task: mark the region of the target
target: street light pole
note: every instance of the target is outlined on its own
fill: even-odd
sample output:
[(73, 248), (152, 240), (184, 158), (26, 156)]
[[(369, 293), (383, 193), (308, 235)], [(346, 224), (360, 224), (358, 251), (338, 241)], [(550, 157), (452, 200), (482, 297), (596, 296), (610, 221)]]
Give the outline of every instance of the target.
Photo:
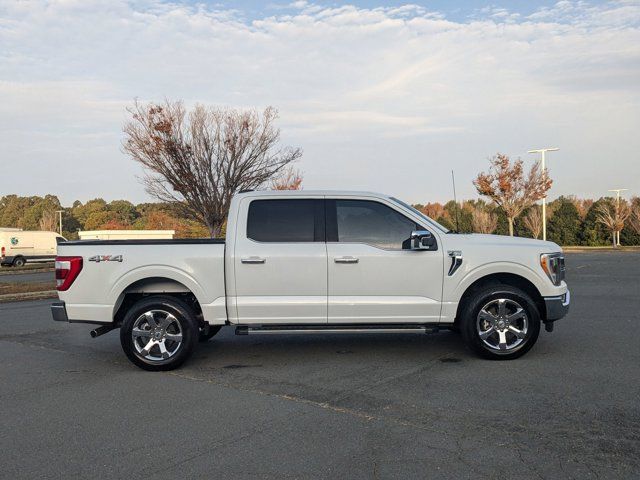
[[(616, 192), (616, 209), (618, 213), (619, 211), (620, 192), (629, 190), (627, 189), (611, 189), (607, 191), (614, 192)], [(620, 231), (616, 231), (616, 245), (620, 247)]]
[(55, 212), (58, 213), (59, 217), (59, 232), (61, 236), (62, 234), (62, 216), (63, 210), (59, 210)]
[[(560, 149), (556, 147), (552, 147), (550, 148), (546, 148), (530, 150), (529, 149), (528, 153), (541, 153), (541, 166), (543, 173), (545, 170), (545, 153), (551, 151), (557, 151)], [(546, 192), (544, 198), (543, 196), (542, 203), (542, 218), (543, 236), (543, 240), (547, 241), (546, 240)]]

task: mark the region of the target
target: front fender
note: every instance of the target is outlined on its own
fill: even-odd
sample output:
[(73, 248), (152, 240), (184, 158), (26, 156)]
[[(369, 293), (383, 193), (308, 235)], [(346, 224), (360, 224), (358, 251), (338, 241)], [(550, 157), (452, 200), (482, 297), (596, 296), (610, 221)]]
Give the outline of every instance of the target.
[(557, 295), (560, 287), (556, 287), (545, 277), (527, 266), (513, 262), (500, 261), (483, 264), (466, 271), (458, 272), (464, 274), (463, 278), (455, 279), (456, 275), (445, 278), (445, 293), (444, 298), (450, 302), (459, 302), (465, 292), (473, 283), (482, 278), (494, 274), (506, 273), (519, 276), (531, 282), (538, 290), (542, 296)]

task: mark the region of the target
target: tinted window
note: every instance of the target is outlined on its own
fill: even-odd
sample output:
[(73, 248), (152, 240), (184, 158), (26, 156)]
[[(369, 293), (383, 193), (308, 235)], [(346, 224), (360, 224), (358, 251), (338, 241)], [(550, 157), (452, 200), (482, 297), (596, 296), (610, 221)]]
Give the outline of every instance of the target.
[(413, 221), (389, 207), (378, 202), (353, 200), (336, 200), (336, 210), (338, 234), (338, 241), (364, 243), (386, 249), (410, 249), (410, 236), (412, 231), (424, 229)]
[(57, 236), (56, 239), (56, 244), (58, 244), (62, 243), (66, 241), (63, 237)]
[(290, 200), (256, 200), (251, 202), (248, 213), (247, 234), (248, 238), (263, 242), (305, 242), (324, 241), (324, 202), (320, 200), (313, 200), (294, 199)]

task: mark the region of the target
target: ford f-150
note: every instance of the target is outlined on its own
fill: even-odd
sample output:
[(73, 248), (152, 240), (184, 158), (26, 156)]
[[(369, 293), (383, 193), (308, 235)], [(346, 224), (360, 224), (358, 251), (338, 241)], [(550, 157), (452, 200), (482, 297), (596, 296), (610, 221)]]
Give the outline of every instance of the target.
[(237, 334), (376, 332), (403, 332), (430, 333), (446, 327), (459, 332), (472, 351), (491, 359), (514, 359), (526, 353), (535, 343), (543, 324), (548, 332), (569, 310), (570, 294), (564, 279), (564, 257), (560, 246), (550, 242), (505, 236), (453, 233), (409, 205), (386, 195), (359, 192), (299, 191), (254, 191), (237, 194), (230, 205), (225, 239), (70, 241), (59, 244), (56, 262), (56, 277), (60, 300), (51, 306), (55, 321), (96, 323), (93, 337), (119, 327), (123, 351), (134, 364), (146, 370), (168, 370), (178, 367), (191, 355), (198, 342), (208, 340), (225, 325), (233, 325)]

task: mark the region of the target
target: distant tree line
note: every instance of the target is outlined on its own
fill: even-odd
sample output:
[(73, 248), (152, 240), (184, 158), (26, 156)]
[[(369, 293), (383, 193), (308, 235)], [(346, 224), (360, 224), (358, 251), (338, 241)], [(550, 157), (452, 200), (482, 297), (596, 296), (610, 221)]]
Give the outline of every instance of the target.
[[(209, 230), (204, 223), (182, 217), (182, 210), (171, 203), (141, 203), (136, 205), (126, 200), (116, 200), (109, 202), (99, 198), (85, 202), (75, 201), (71, 207), (63, 207), (55, 195), (23, 197), (15, 195), (0, 196), (0, 227), (12, 227), (27, 230), (58, 230), (58, 218), (55, 212), (62, 209), (63, 236), (69, 239), (76, 239), (78, 230), (113, 229), (174, 229), (178, 238), (196, 238), (209, 236)], [(547, 204), (547, 239), (562, 245), (603, 246), (612, 244), (611, 228), (602, 219), (603, 208), (612, 212), (617, 200), (608, 196), (595, 200), (561, 196)], [(448, 228), (463, 233), (489, 233), (509, 235), (509, 223), (506, 215), (502, 209), (481, 199), (458, 202), (415, 204), (416, 208)], [(621, 204), (630, 212), (620, 232), (620, 244), (625, 245), (640, 245), (640, 197), (635, 197), (628, 201), (621, 199)], [(540, 205), (531, 205), (521, 212), (513, 221), (514, 235), (540, 239), (542, 230)], [(272, 188), (300, 188), (300, 176), (294, 176), (290, 185), (274, 184)]]
[[(508, 155), (499, 154), (489, 159), (490, 167), (487, 172), (481, 172), (473, 182), (479, 195), (489, 198), (492, 204), (507, 221), (509, 234), (513, 236), (516, 219), (520, 216), (524, 232), (528, 232), (533, 238), (538, 238), (543, 228), (543, 215), (549, 220), (546, 238), (562, 245), (601, 245), (604, 237), (609, 237), (614, 248), (622, 244), (622, 238), (629, 244), (637, 245), (640, 232), (640, 207), (638, 198), (633, 198), (630, 204), (624, 199), (601, 198), (597, 201), (560, 197), (551, 207), (551, 211), (546, 214), (538, 208), (535, 202), (545, 198), (553, 183), (546, 169), (541, 169), (539, 163), (535, 162), (526, 174), (522, 159), (517, 159), (512, 163)], [(472, 215), (472, 226), (476, 232), (490, 233), (498, 228), (499, 216), (488, 211), (486, 205), (482, 208), (474, 208)]]
[[(115, 200), (108, 202), (101, 198), (92, 199), (86, 202), (76, 201), (69, 207), (63, 207), (56, 195), (22, 197), (17, 195), (7, 195), (0, 198), (0, 227), (20, 228), (24, 230), (32, 230), (59, 231), (59, 220), (58, 211), (62, 211), (62, 235), (68, 239), (78, 239), (78, 230), (175, 230), (175, 238), (205, 238), (211, 235), (210, 227), (203, 222), (191, 216), (185, 216), (185, 205), (180, 202), (155, 202), (135, 204), (126, 200)], [(302, 174), (292, 167), (287, 167), (266, 186), (273, 190), (297, 190), (302, 188)], [(219, 235), (225, 235), (226, 217), (221, 224)]]
[(193, 220), (182, 218), (179, 209), (171, 203), (143, 203), (135, 205), (127, 200), (115, 200), (108, 203), (100, 197), (86, 202), (75, 201), (71, 207), (63, 207), (57, 196), (53, 195), (23, 197), (15, 195), (0, 196), (0, 227), (12, 227), (27, 230), (41, 230), (58, 231), (59, 226), (56, 211), (62, 210), (62, 224), (63, 236), (68, 239), (78, 239), (78, 230), (115, 229), (143, 229), (176, 230), (176, 237), (187, 238), (208, 237), (210, 232), (203, 224)]
[[(547, 203), (547, 239), (561, 245), (594, 246), (603, 246), (612, 245), (612, 225), (607, 223), (607, 214), (615, 218), (616, 198), (602, 197), (595, 201), (591, 199), (581, 199), (571, 196), (562, 196)], [(413, 205), (419, 210), (448, 228), (463, 233), (491, 233), (503, 235), (509, 235), (509, 222), (504, 210), (494, 204), (480, 200), (467, 200), (457, 203), (452, 200), (444, 204), (438, 202)], [(621, 209), (629, 212), (620, 231), (620, 245), (640, 245), (640, 197), (634, 197), (630, 201), (620, 200)], [(542, 226), (540, 205), (535, 204), (525, 208), (513, 221), (514, 235), (524, 237), (541, 238)]]

